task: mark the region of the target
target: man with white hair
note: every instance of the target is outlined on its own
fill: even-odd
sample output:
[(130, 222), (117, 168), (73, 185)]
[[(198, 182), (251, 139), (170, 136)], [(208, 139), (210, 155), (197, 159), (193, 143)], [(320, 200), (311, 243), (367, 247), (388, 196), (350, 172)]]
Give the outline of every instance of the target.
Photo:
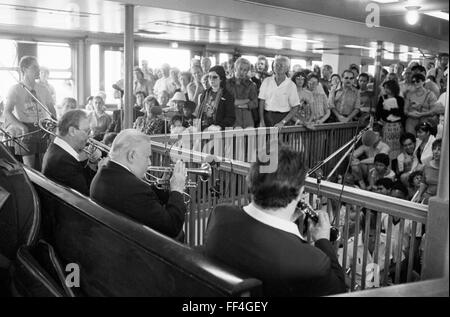
[(113, 143), (109, 154), (110, 158), (109, 162), (98, 171), (92, 182), (90, 189), (90, 195), (93, 200), (113, 210), (121, 213), (153, 229), (171, 237), (179, 237), (182, 229), (186, 210), (183, 195), (187, 173), (184, 163), (180, 161), (176, 162), (170, 182), (170, 192), (160, 190), (142, 180), (150, 164), (151, 146), (148, 136), (134, 129), (125, 129), (118, 134)]
[(259, 106), (260, 114), (260, 126), (263, 127), (267, 126), (269, 127), (273, 126), (280, 127), (286, 125), (299, 109), (300, 102), (295, 83), (287, 77), (287, 73), (290, 67), (290, 61), (286, 56), (275, 56), (274, 65), (274, 76), (269, 77), (264, 80), (260, 88), (259, 96), (260, 102)]

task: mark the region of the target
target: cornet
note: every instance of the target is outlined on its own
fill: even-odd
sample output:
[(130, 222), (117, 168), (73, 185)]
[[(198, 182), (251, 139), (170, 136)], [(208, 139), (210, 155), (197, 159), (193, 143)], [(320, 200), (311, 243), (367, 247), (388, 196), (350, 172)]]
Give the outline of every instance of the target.
[[(170, 189), (170, 180), (162, 177), (158, 177), (151, 174), (151, 172), (173, 173), (174, 167), (149, 166), (145, 175), (145, 180), (149, 183), (154, 185), (160, 189)], [(187, 168), (187, 173), (195, 174), (200, 176), (200, 181), (205, 182), (210, 178), (212, 174), (212, 169), (209, 163), (203, 163), (200, 168)], [(188, 180), (186, 184), (186, 188), (197, 188), (197, 183), (192, 181)]]

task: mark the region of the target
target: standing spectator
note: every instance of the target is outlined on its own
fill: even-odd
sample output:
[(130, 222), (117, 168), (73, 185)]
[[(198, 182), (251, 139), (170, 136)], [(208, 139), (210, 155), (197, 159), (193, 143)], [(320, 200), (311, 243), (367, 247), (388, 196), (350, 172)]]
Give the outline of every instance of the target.
[(32, 56), (23, 56), (19, 62), (19, 67), (22, 77), (22, 81), (11, 87), (8, 93), (5, 105), (4, 114), (6, 128), (12, 136), (17, 136), (36, 131), (37, 132), (26, 137), (22, 138), (22, 143), (27, 150), (15, 144), (15, 154), (22, 156), (24, 164), (30, 167), (39, 169), (43, 155), (47, 148), (48, 141), (43, 132), (39, 129), (38, 124), (39, 120), (50, 117), (46, 111), (38, 104), (28, 91), (44, 105), (51, 113), (54, 118), (56, 118), (56, 113), (52, 96), (46, 87), (36, 82), (40, 75), (40, 69), (36, 58)]
[(210, 88), (209, 79), (208, 80), (209, 76), (208, 74), (204, 74), (201, 79), (201, 83), (203, 88), (203, 91), (208, 90), (206, 89)]
[(327, 65), (327, 64), (322, 67), (322, 76), (320, 79), (320, 83), (322, 86), (324, 91), (328, 98), (331, 88), (332, 84), (331, 81), (331, 77), (333, 73), (333, 69), (331, 65)]
[(300, 102), (297, 91), (296, 86), (286, 75), (289, 70), (289, 60), (286, 56), (275, 56), (274, 65), (274, 75), (265, 79), (260, 88), (259, 96), (260, 102), (259, 106), (260, 122), (260, 127), (271, 126), (282, 127), (288, 123), (298, 110)]
[(369, 123), (370, 116), (374, 114), (373, 103), (374, 105), (374, 92), (368, 89), (369, 77), (368, 73), (361, 73), (358, 78), (358, 83), (360, 98), (360, 104), (361, 102), (359, 120), (364, 123)]
[(187, 86), (187, 88), (188, 100), (193, 101), (197, 106), (198, 104), (198, 98), (203, 91), (205, 90), (202, 84), (202, 78), (203, 74), (202, 69), (200, 66), (192, 66), (191, 71), (193, 79)]
[(353, 72), (350, 70), (345, 70), (342, 75), (343, 77), (343, 86), (338, 89), (333, 91), (329, 98), (329, 106), (334, 117), (334, 122), (342, 122), (344, 123), (352, 121), (354, 117), (358, 114), (360, 107), (360, 99), (359, 92), (353, 85), (355, 79)]
[(412, 71), (410, 67), (409, 67), (404, 70), (402, 78), (404, 80), (399, 83), (400, 89), (400, 95), (405, 98), (409, 92), (415, 89), (414, 86), (411, 81), (412, 79)]
[[(269, 71), (268, 73), (269, 68), (269, 64), (267, 59), (264, 55), (260, 55), (257, 57), (257, 61), (255, 65), (255, 71), (254, 76), (250, 78), (256, 85), (257, 91), (258, 96), (259, 94), (260, 88), (262, 83), (266, 78), (270, 76)], [(259, 127), (260, 124), (259, 107), (255, 109), (252, 109), (252, 114), (255, 125), (255, 127)]]
[(207, 74), (209, 71), (211, 67), (212, 63), (211, 64), (211, 59), (209, 57), (203, 56), (201, 59), (200, 63), (204, 74)]
[(321, 124), (325, 122), (329, 117), (331, 113), (328, 106), (327, 96), (324, 91), (320, 85), (318, 76), (313, 73), (308, 75), (308, 86), (313, 95), (311, 111), (311, 122), (314, 124)]
[(151, 81), (147, 79), (145, 79), (143, 71), (138, 67), (134, 67), (134, 84), (133, 91), (135, 95), (138, 92), (142, 92), (147, 96), (151, 94), (153, 94), (153, 88), (154, 82)]
[[(426, 79), (424, 84), (424, 88), (432, 92), (433, 92), (437, 99), (440, 95), (440, 87), (434, 81), (427, 78)], [(427, 77), (426, 70), (422, 65), (417, 65), (411, 68), (413, 74), (421, 74), (425, 77)], [(434, 77), (430, 75), (430, 77), (431, 77), (435, 79)]]
[(437, 125), (439, 119), (438, 118), (439, 114), (443, 113), (444, 109), (438, 104), (436, 96), (430, 91), (424, 88), (425, 77), (421, 74), (414, 74), (411, 81), (414, 85), (414, 89), (407, 94), (405, 98), (405, 112), (407, 117), (405, 127), (406, 132), (414, 133), (414, 129), (419, 123), (427, 121), (434, 125)]
[(188, 71), (184, 71), (179, 73), (178, 78), (180, 85), (180, 91), (185, 94), (186, 100), (190, 100), (187, 88), (188, 86), (192, 81), (192, 74)]
[(49, 92), (53, 100), (53, 104), (56, 104), (56, 92), (54, 87), (48, 82), (49, 74), (49, 69), (45, 67), (40, 67), (40, 76), (38, 82), (40, 84), (44, 86)]
[(291, 79), (295, 84), (297, 89), (297, 93), (299, 97), (300, 105), (297, 112), (293, 117), (293, 122), (294, 120), (295, 125), (309, 124), (312, 120), (312, 112), (313, 96), (312, 92), (307, 89), (308, 83), (307, 76), (305, 72), (296, 72)]
[(395, 159), (401, 150), (400, 137), (403, 132), (404, 112), (404, 99), (399, 96), (400, 89), (397, 82), (388, 79), (383, 85), (385, 95), (381, 96), (378, 102), (376, 110), (376, 118), (383, 125), (383, 129), (382, 133), (384, 142), (390, 147), (390, 158)]
[(160, 73), (162, 77), (157, 80), (153, 88), (154, 89), (154, 93), (159, 99), (162, 92), (162, 91), (166, 91), (169, 95), (170, 99), (173, 95), (175, 91), (175, 87), (170, 76), (170, 68), (169, 64), (165, 63), (161, 66)]
[(235, 127), (244, 128), (250, 127), (254, 128), (255, 126), (251, 110), (258, 108), (258, 98), (256, 90), (256, 86), (247, 76), (247, 74), (250, 69), (251, 64), (246, 58), (238, 58), (235, 63), (234, 70), (234, 76), (227, 80), (227, 90), (233, 95), (234, 99), (235, 112), (236, 118)]
[(436, 78), (436, 82), (440, 87), (440, 92), (442, 93), (446, 92), (446, 89), (448, 77), (448, 64), (449, 54), (447, 53), (440, 53), (438, 56), (437, 63), (437, 67), (434, 68), (428, 71), (427, 75), (432, 75)]
[(234, 97), (230, 94), (226, 88), (226, 77), (225, 70), (220, 66), (214, 66), (209, 71), (208, 75), (210, 88), (207, 89), (200, 97), (200, 103), (196, 110), (195, 116), (198, 118), (196, 126), (197, 131), (203, 131), (207, 129), (209, 131), (217, 131), (225, 129), (227, 127), (232, 127), (235, 122)]
[(331, 87), (329, 93), (329, 95), (333, 92), (341, 88), (342, 86), (342, 82), (341, 78), (339, 74), (333, 74), (331, 77)]

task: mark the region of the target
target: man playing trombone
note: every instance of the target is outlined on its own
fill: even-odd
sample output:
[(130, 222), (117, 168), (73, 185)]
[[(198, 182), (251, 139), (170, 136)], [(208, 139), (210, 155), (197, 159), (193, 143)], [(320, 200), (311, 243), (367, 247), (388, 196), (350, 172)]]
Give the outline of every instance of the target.
[[(39, 168), (42, 156), (46, 149), (48, 144), (48, 140), (39, 129), (37, 122), (43, 118), (52, 116), (56, 117), (53, 99), (45, 86), (36, 82), (40, 75), (40, 69), (36, 58), (32, 56), (25, 56), (20, 59), (19, 66), (23, 80), (12, 87), (8, 94), (5, 109), (5, 121), (7, 128), (13, 136), (18, 137), (28, 134), (22, 140), (22, 146), (16, 144), (15, 149), (15, 154), (22, 156), (24, 164), (33, 168)], [(38, 161), (35, 160), (37, 155)]]
[(58, 132), (54, 141), (49, 147), (44, 155), (42, 171), (45, 176), (59, 183), (70, 187), (89, 197), (89, 188), (91, 181), (95, 174), (96, 166), (97, 161), (100, 155), (96, 154), (100, 151), (95, 151), (90, 157), (84, 150), (90, 134), (89, 120), (86, 114), (83, 110), (70, 110), (61, 117), (58, 123)]
[(168, 236), (181, 239), (183, 225), (186, 209), (184, 201), (184, 191), (187, 173), (186, 167), (182, 161), (176, 162), (170, 181), (170, 192), (162, 191), (150, 185), (144, 181), (144, 177), (150, 164), (151, 146), (148, 136), (134, 129), (127, 129), (120, 132), (113, 142), (109, 156), (110, 160), (98, 172), (91, 183), (90, 194), (92, 199), (100, 204), (125, 215), (147, 226)]

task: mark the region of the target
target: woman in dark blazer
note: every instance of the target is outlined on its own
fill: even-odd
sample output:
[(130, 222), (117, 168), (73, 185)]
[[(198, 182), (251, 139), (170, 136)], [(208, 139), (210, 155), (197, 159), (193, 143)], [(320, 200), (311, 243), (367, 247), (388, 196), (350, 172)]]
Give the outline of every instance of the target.
[(208, 76), (208, 80), (211, 87), (206, 90), (200, 97), (200, 102), (196, 110), (195, 114), (198, 119), (196, 126), (199, 131), (216, 131), (225, 129), (227, 127), (233, 127), (235, 121), (234, 98), (225, 88), (226, 80), (225, 69), (221, 66), (214, 66), (209, 71)]

